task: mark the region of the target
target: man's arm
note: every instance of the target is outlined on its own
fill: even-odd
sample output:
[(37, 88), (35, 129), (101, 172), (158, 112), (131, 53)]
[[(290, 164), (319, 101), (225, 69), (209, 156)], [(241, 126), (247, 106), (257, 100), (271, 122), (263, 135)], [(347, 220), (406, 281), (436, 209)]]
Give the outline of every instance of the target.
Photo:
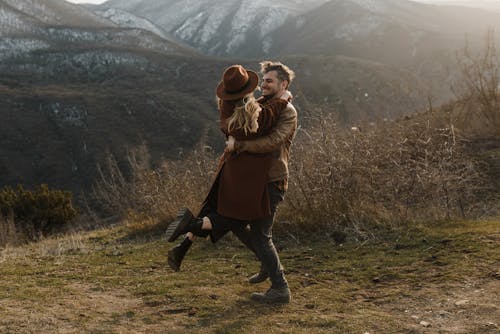
[(294, 107), (290, 103), (281, 113), (276, 125), (271, 131), (271, 133), (265, 136), (260, 137), (256, 139), (244, 141), (235, 141), (234, 145), (234, 149), (236, 152), (263, 153), (269, 153), (278, 150), (281, 146), (294, 132), (297, 127), (297, 113)]

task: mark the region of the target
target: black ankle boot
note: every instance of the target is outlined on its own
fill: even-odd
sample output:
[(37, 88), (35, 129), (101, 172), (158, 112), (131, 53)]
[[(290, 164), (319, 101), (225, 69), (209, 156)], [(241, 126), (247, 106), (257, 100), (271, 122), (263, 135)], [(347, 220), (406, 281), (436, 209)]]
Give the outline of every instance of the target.
[(173, 242), (180, 236), (189, 232), (191, 232), (195, 235), (201, 237), (206, 237), (210, 232), (202, 229), (203, 222), (202, 218), (195, 218), (191, 212), (188, 208), (182, 208), (179, 212), (176, 218), (168, 227), (166, 231), (166, 237), (169, 242)]
[(169, 266), (176, 272), (180, 270), (180, 268), (182, 261), (192, 244), (192, 242), (188, 237), (184, 237), (186, 238), (178, 245), (174, 247), (168, 251), (167, 260)]

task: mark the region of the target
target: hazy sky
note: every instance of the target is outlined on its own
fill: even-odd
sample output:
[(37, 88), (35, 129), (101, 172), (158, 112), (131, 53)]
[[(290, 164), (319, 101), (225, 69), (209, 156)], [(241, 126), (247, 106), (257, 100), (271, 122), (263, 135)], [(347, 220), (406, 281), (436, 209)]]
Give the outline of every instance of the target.
[[(88, 3), (99, 4), (104, 2), (107, 0), (67, 0), (67, 1), (75, 3)], [(448, 2), (451, 0), (414, 0), (412, 1), (423, 2), (431, 2), (435, 3), (444, 2)], [(496, 2), (500, 3), (500, 0), (481, 0), (483, 1), (492, 2)], [(470, 0), (454, 0), (457, 1), (469, 1), (470, 3)]]
[(107, 0), (66, 0), (66, 1), (74, 3), (86, 3), (99, 4), (104, 2)]

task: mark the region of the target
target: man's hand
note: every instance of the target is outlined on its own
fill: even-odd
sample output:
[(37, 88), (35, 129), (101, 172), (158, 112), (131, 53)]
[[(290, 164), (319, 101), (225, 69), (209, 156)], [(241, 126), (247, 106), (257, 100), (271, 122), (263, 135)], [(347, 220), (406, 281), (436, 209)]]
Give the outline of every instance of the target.
[(287, 90), (280, 96), (280, 100), (281, 99), (285, 100), (289, 102), (293, 99), (293, 96), (291, 92)]
[(233, 152), (235, 148), (234, 149), (235, 143), (235, 138), (233, 136), (229, 136), (226, 142), (226, 145), (225, 152)]

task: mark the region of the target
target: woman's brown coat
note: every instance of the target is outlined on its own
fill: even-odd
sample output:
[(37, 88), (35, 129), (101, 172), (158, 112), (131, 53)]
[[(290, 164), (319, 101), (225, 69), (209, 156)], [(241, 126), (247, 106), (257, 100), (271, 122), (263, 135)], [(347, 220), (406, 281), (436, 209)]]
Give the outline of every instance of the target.
[[(270, 215), (269, 196), (267, 192), (268, 173), (272, 157), (270, 153), (260, 154), (251, 154), (246, 152), (236, 153), (224, 152), (220, 158), (215, 180), (204, 203), (201, 214), (211, 209), (223, 216), (234, 219), (247, 221), (264, 218)], [(220, 101), (219, 105), (221, 130), (228, 136), (233, 136), (237, 141), (248, 140), (268, 134), (275, 125), (280, 113), (287, 105), (286, 101), (276, 98), (267, 101), (262, 107), (258, 120), (259, 127), (256, 133), (247, 134), (241, 129), (229, 131), (228, 126), (228, 120), (234, 110), (234, 104), (229, 101)]]

